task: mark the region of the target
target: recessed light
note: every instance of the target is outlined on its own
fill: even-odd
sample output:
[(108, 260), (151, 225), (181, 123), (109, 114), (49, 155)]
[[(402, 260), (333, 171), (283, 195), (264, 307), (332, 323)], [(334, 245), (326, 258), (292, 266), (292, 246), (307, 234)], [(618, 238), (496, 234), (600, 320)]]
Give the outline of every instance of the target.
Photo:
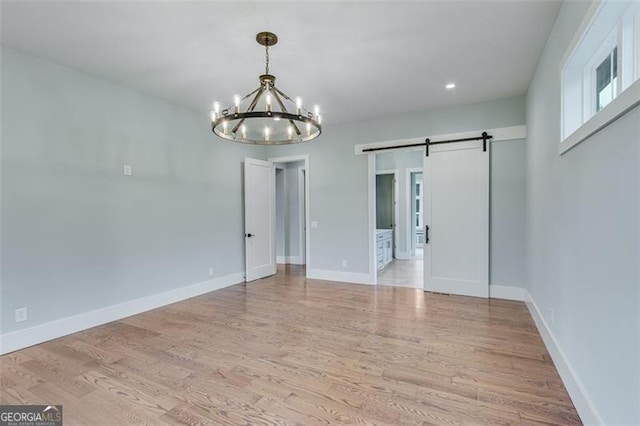
[(454, 83), (449, 83), (445, 86), (447, 90), (448, 89), (452, 89), (456, 87), (456, 84)]

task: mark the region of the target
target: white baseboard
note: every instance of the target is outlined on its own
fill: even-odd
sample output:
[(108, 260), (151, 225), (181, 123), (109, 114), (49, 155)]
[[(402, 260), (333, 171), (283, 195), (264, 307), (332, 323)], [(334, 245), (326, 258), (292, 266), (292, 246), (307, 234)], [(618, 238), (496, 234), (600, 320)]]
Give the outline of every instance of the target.
[(332, 281), (351, 283), (373, 285), (373, 281), (369, 274), (327, 270), (311, 269), (307, 271), (307, 278), (314, 279)]
[(242, 272), (156, 294), (64, 318), (28, 328), (7, 333), (0, 335), (0, 355), (4, 354), (57, 338), (140, 313), (233, 285), (244, 282), (244, 273)]
[(594, 424), (601, 425), (604, 423), (597, 410), (577, 374), (564, 354), (555, 337), (545, 321), (538, 307), (529, 292), (525, 290), (525, 301), (548, 351), (575, 407), (582, 421), (586, 425)]
[(525, 294), (526, 290), (522, 287), (501, 285), (489, 285), (489, 297), (494, 298), (511, 300), (520, 301), (525, 301)]
[(289, 264), (300, 265), (304, 265), (304, 263), (302, 259), (302, 256), (277, 256), (276, 259), (276, 263), (279, 264)]

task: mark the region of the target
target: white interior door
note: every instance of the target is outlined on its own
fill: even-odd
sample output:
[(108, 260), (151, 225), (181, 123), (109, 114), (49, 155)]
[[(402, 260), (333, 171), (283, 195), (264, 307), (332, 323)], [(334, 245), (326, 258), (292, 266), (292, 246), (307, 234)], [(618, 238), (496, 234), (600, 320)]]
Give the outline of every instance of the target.
[(482, 141), (474, 141), (429, 146), (429, 155), (424, 158), (424, 208), (425, 234), (424, 257), (425, 290), (446, 293), (482, 297), (489, 296), (489, 151), (483, 152)]
[(276, 273), (275, 230), (276, 226), (275, 217), (275, 165), (271, 162), (248, 158), (245, 158), (244, 167), (245, 224), (245, 243), (246, 277), (247, 282), (268, 276)]

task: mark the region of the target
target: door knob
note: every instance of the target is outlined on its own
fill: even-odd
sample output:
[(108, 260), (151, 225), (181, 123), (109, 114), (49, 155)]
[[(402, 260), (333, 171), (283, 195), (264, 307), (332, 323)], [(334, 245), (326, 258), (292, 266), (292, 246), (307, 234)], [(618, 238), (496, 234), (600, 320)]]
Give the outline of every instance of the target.
[(249, 233), (248, 233), (244, 235), (248, 238), (255, 236), (255, 234)]

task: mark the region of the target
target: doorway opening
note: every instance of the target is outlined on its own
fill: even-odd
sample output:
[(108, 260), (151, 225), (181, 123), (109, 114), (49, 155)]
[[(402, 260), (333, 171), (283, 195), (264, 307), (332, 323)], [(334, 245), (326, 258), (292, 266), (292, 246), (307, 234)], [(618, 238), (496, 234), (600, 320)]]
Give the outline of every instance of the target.
[(423, 288), (424, 276), (423, 256), (424, 218), (423, 219), (424, 204), (422, 203), (423, 185), (422, 174), (423, 150), (409, 150), (403, 149), (372, 154), (375, 164), (375, 197), (373, 217), (376, 225), (373, 240), (376, 284), (417, 288)]
[(284, 273), (305, 276), (310, 257), (308, 239), (308, 156), (293, 156), (289, 157), (271, 158), (270, 161), (274, 162), (275, 177), (276, 219), (275, 242), (277, 273)]

